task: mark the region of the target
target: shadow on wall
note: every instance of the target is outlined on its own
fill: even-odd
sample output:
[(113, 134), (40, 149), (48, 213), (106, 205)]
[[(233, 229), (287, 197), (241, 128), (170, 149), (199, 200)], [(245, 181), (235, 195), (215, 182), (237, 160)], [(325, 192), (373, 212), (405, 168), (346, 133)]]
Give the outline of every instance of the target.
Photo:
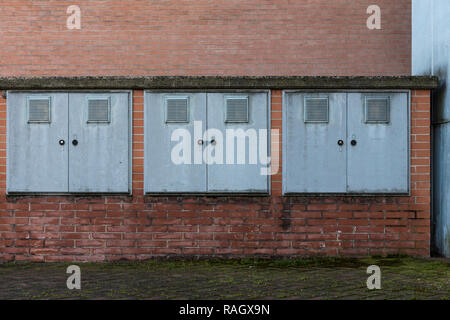
[(433, 123), (440, 123), (446, 121), (444, 120), (450, 118), (445, 114), (446, 108), (448, 88), (446, 83), (448, 75), (449, 64), (442, 64), (435, 69), (435, 75), (439, 77), (439, 89), (433, 91)]

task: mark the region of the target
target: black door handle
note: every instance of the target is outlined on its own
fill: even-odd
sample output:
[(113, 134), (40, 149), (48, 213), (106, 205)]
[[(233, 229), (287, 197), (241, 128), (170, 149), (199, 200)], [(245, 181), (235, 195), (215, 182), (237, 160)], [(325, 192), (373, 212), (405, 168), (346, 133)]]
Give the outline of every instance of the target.
[(342, 140), (338, 140), (338, 144), (339, 146), (343, 146), (344, 145), (344, 141)]
[(61, 139), (60, 141), (59, 139), (59, 143), (61, 146), (65, 145), (65, 140)]
[(217, 144), (216, 143), (216, 140), (214, 139), (212, 139), (210, 143), (213, 145)]
[(78, 140), (74, 139), (72, 142), (73, 145), (76, 146), (78, 145)]
[(357, 141), (355, 140), (351, 140), (351, 144), (352, 146), (356, 146), (357, 145)]

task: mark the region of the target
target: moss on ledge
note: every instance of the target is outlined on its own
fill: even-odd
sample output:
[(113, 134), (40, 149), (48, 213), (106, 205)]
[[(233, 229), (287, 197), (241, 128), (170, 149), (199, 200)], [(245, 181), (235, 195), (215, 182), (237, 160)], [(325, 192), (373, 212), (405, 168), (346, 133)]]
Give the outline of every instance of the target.
[(345, 77), (323, 76), (257, 76), (253, 77), (241, 76), (197, 76), (193, 77), (183, 76), (128, 77), (116, 76), (105, 76), (91, 77), (0, 77), (0, 90), (62, 90), (91, 89), (216, 89), (434, 89), (439, 87), (439, 81), (437, 77), (421, 76), (385, 76), (371, 77), (367, 76)]

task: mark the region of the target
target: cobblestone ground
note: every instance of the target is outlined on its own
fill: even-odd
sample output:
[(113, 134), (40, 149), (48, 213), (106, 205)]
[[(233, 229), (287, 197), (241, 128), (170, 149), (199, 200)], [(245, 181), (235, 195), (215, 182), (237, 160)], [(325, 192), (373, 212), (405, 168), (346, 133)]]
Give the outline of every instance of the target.
[[(68, 290), (66, 286), (67, 275), (65, 270), (70, 264), (7, 263), (0, 265), (0, 299), (240, 299), (450, 299), (450, 260), (400, 258), (358, 259), (335, 260), (325, 259), (287, 260), (175, 261), (154, 260), (142, 262), (129, 262), (94, 264), (80, 264), (82, 286), (81, 290)], [(366, 286), (367, 275), (365, 270), (372, 264), (379, 265), (382, 273), (382, 290), (368, 290)]]

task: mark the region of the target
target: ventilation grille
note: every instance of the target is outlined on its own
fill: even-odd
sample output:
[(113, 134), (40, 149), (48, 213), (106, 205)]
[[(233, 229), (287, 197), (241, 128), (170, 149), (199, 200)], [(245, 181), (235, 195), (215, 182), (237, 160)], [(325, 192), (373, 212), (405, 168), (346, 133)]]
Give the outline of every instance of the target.
[(305, 98), (304, 122), (315, 122), (324, 123), (328, 122), (329, 100), (328, 98)]
[(184, 122), (182, 123), (188, 122), (188, 99), (186, 98), (170, 98), (166, 100), (167, 108), (166, 118), (166, 122)]
[(248, 122), (248, 97), (243, 97), (239, 98), (226, 98), (226, 118), (225, 122), (230, 123), (244, 123)]
[(366, 98), (365, 123), (389, 123), (389, 111), (390, 107), (389, 102), (389, 98), (385, 97), (380, 98)]
[(39, 99), (29, 99), (28, 120), (29, 123), (50, 123), (50, 98), (43, 98)]
[(110, 122), (110, 106), (109, 99), (89, 99), (88, 102), (88, 122), (91, 123), (106, 123)]

